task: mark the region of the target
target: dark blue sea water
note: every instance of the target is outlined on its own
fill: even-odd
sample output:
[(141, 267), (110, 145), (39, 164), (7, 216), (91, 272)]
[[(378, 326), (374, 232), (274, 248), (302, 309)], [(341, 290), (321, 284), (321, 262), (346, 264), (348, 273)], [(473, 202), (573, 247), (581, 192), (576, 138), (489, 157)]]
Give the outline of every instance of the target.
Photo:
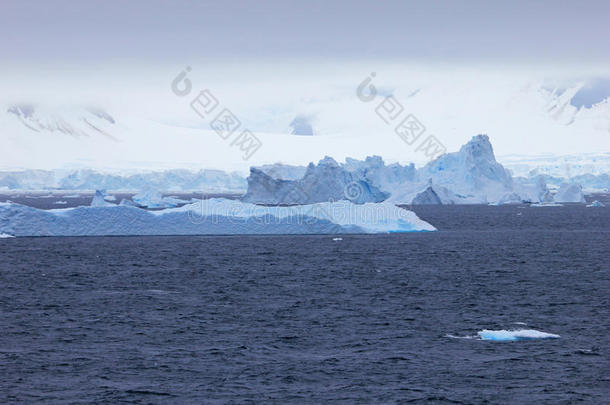
[[(441, 230), (435, 233), (343, 236), (339, 242), (328, 236), (19, 238), (0, 240), (0, 403), (175, 403), (467, 403), (603, 404), (610, 398), (610, 209), (575, 207), (418, 207), (414, 210)], [(492, 342), (466, 338), (483, 329), (520, 329), (532, 329), (561, 335), (559, 339), (510, 342)]]

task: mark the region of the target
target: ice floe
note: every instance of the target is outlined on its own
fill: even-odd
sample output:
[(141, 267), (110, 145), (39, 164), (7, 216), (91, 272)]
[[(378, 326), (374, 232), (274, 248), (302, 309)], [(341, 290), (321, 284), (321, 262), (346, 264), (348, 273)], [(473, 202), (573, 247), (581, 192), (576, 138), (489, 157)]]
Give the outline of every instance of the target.
[(601, 202), (597, 200), (596, 200), (589, 204), (585, 207), (605, 207), (605, 205)]
[(556, 339), (560, 337), (559, 335), (539, 331), (532, 329), (508, 330), (490, 330), (485, 329), (476, 333), (481, 340), (498, 341), (520, 341), (524, 340), (547, 339)]

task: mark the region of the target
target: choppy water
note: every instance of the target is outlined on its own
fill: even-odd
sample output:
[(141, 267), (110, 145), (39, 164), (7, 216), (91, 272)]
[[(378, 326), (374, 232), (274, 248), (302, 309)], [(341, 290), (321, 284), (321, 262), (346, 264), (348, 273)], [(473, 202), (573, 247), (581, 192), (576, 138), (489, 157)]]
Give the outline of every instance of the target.
[[(330, 236), (202, 237), (20, 238), (0, 240), (0, 329), (0, 403), (391, 403), (411, 401), (425, 403), (607, 403), (610, 392), (610, 253), (610, 210), (575, 207), (543, 208), (495, 207), (423, 207), (415, 210), (442, 230), (436, 233), (344, 236), (339, 241)], [(558, 339), (499, 342), (470, 339), (483, 329), (530, 329), (560, 335)]]

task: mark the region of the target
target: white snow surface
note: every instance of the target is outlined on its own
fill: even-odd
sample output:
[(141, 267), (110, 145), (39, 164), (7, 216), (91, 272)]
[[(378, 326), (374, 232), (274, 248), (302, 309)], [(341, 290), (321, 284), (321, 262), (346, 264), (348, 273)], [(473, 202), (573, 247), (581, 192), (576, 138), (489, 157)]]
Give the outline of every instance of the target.
[(266, 207), (228, 199), (216, 198), (200, 201), (177, 208), (150, 211), (126, 205), (98, 206), (43, 210), (12, 203), (0, 203), (0, 232), (18, 236), (82, 236), (105, 235), (179, 235), (202, 234), (279, 234), (374, 233), (430, 231), (436, 230), (433, 226), (418, 218), (415, 213), (388, 203), (370, 203), (357, 205), (347, 201), (331, 202), (287, 207)]
[[(584, 72), (579, 74), (571, 69), (534, 69), (528, 72), (511, 69), (483, 69), (477, 65), (470, 69), (433, 67), (428, 64), (384, 64), (372, 84), (380, 90), (376, 100), (366, 104), (355, 99), (354, 91), (370, 67), (358, 64), (337, 64), (329, 61), (326, 66), (302, 64), (284, 68), (279, 76), (276, 64), (258, 66), (255, 70), (250, 65), (196, 66), (190, 76), (194, 86), (189, 101), (196, 95), (196, 89), (211, 86), (214, 92), (265, 145), (248, 162), (242, 161), (240, 152), (210, 130), (208, 124), (184, 102), (168, 99), (169, 81), (177, 72), (174, 65), (149, 72), (137, 71), (141, 86), (130, 83), (120, 86), (119, 97), (113, 80), (105, 80), (96, 72), (97, 82), (93, 83), (89, 74), (78, 83), (73, 71), (54, 75), (53, 86), (39, 86), (48, 82), (44, 77), (21, 83), (9, 74), (3, 76), (4, 91), (0, 116), (1, 135), (4, 148), (10, 151), (3, 162), (5, 168), (55, 168), (75, 162), (87, 162), (87, 167), (146, 168), (186, 167), (204, 162), (209, 167), (246, 172), (249, 167), (281, 161), (288, 164), (302, 165), (329, 155), (339, 160), (348, 156), (360, 158), (373, 154), (381, 155), (390, 162), (425, 162), (426, 158), (414, 145), (406, 145), (376, 113), (376, 108), (389, 90), (409, 113), (421, 120), (430, 135), (435, 133), (448, 150), (456, 150), (471, 134), (485, 131), (493, 136), (501, 154), (582, 153), (594, 151), (608, 152), (607, 138), (610, 127), (610, 102), (601, 100), (593, 106), (576, 107), (571, 103), (590, 76)], [(311, 116), (315, 124), (315, 136), (288, 136), (285, 128), (298, 115)], [(112, 121), (75, 107), (61, 108), (61, 102), (95, 104), (107, 111)], [(85, 119), (118, 141), (103, 135), (86, 123)], [(14, 103), (25, 100), (30, 106)], [(7, 111), (19, 107), (18, 114)]]

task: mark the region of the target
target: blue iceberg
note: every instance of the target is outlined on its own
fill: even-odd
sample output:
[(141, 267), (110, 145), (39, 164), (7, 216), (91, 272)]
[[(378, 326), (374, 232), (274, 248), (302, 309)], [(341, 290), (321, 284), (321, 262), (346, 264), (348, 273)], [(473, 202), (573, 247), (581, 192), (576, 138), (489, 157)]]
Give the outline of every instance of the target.
[(531, 329), (523, 329), (519, 330), (483, 330), (476, 333), (481, 340), (498, 341), (504, 341), (502, 342), (515, 341), (533, 340), (542, 339), (556, 339), (561, 337), (558, 335), (539, 331)]
[(215, 198), (196, 202), (179, 207), (151, 211), (125, 204), (119, 205), (83, 207), (43, 210), (12, 203), (0, 203), (0, 232), (16, 236), (85, 236), (108, 235), (193, 235), (230, 234), (318, 234), (341, 233), (376, 233), (434, 231), (434, 227), (417, 217), (415, 213), (388, 203), (355, 204), (348, 201), (331, 202), (285, 207), (256, 205), (234, 200)]

